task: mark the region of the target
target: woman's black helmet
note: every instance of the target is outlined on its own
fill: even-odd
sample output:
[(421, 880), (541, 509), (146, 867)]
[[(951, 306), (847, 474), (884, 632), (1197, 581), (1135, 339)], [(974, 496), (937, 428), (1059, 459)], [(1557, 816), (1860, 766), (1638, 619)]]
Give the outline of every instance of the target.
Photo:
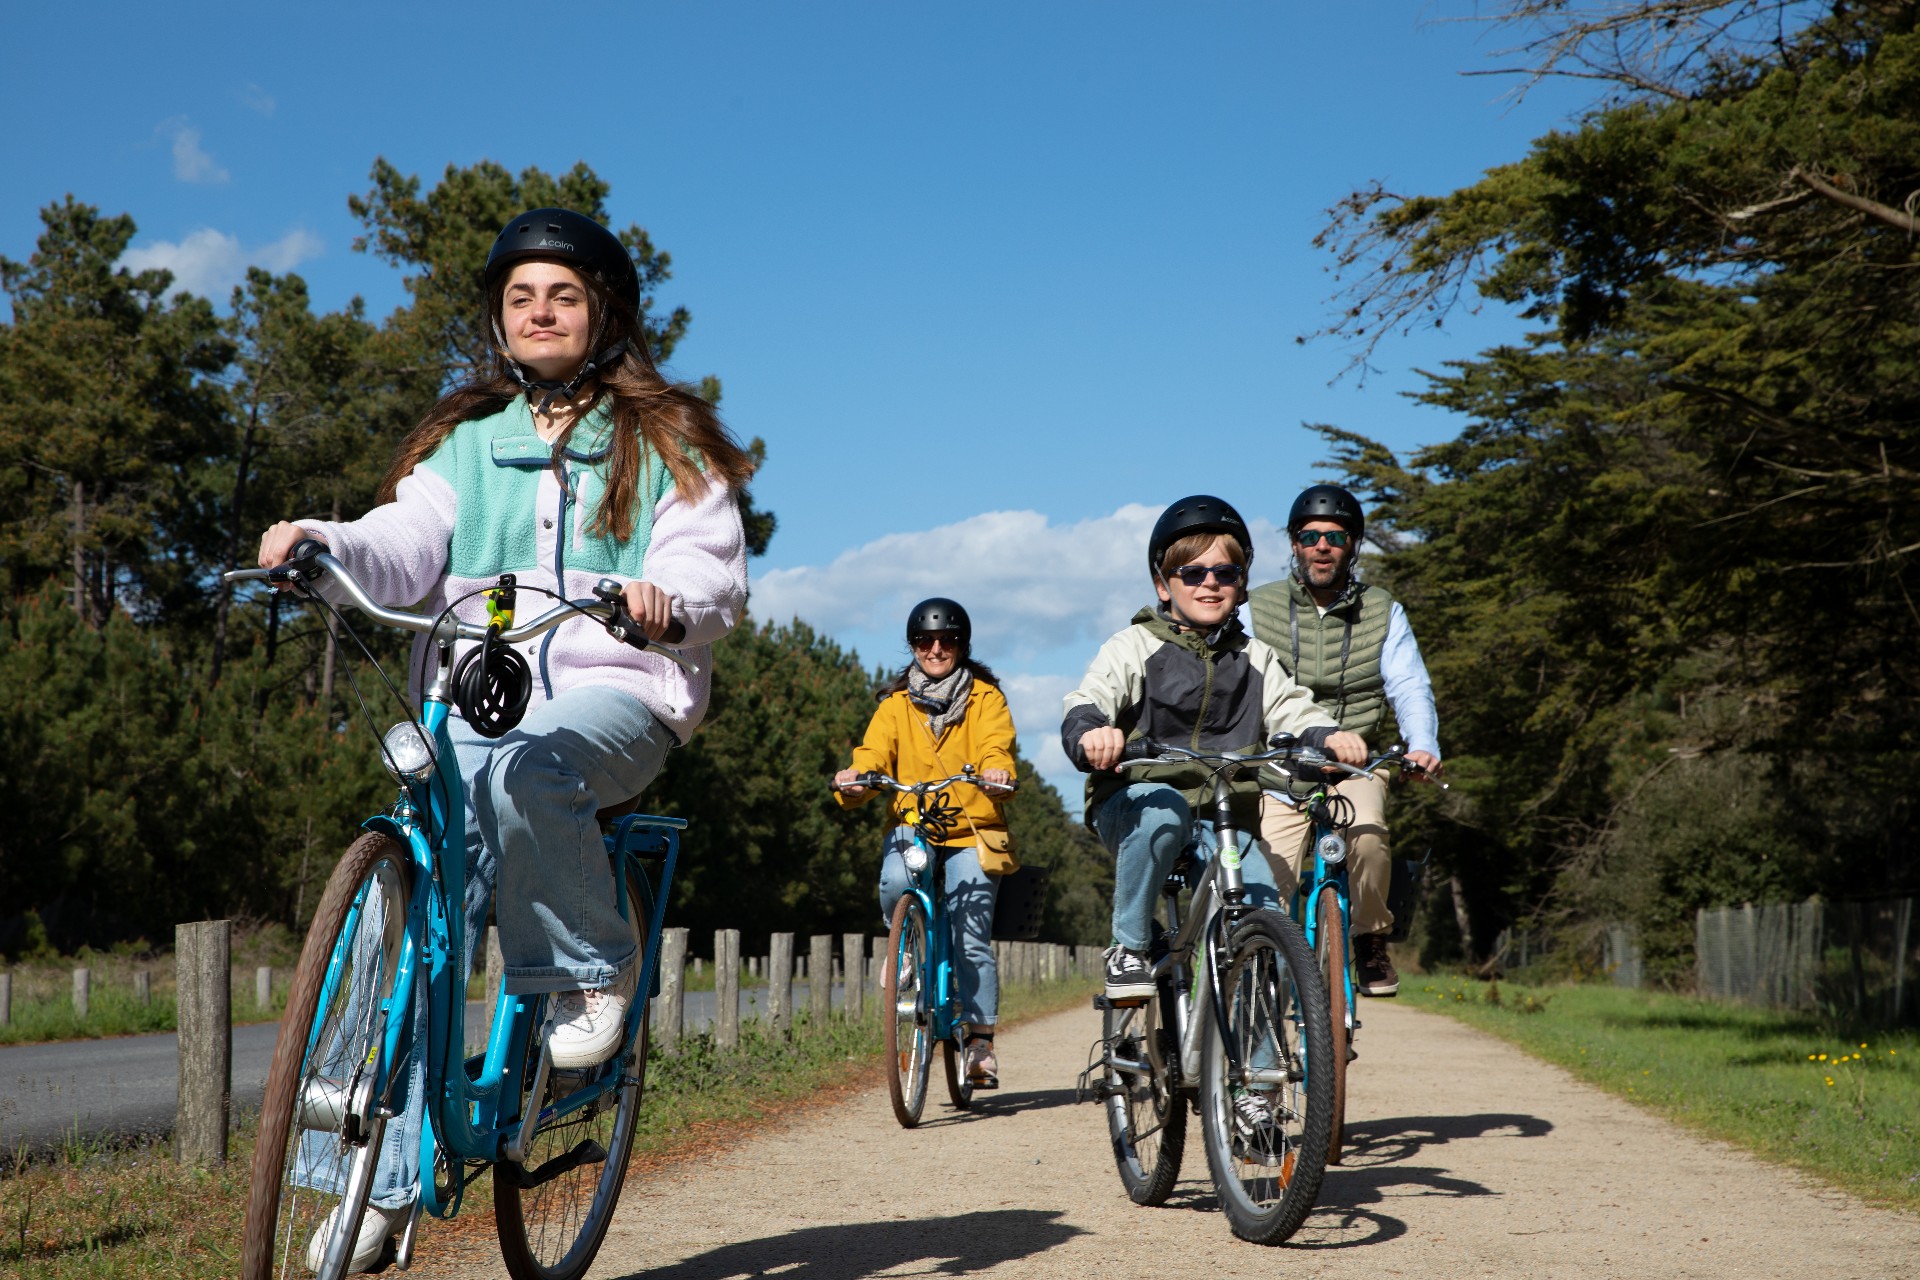
[(500, 233), (488, 255), (483, 278), (490, 301), (500, 280), (515, 262), (529, 258), (556, 259), (594, 275), (634, 313), (639, 311), (640, 291), (638, 274), (630, 256), (615, 234), (590, 217), (566, 209), (544, 208), (526, 212), (510, 221)]
[(1341, 524), (1357, 541), (1365, 535), (1365, 518), (1360, 504), (1351, 492), (1339, 486), (1328, 484), (1317, 484), (1307, 488), (1296, 498), (1289, 512), (1287, 527), (1290, 537), (1307, 523), (1318, 520), (1328, 520)]
[(1169, 547), (1190, 534), (1206, 532), (1230, 535), (1240, 544), (1246, 554), (1248, 567), (1253, 562), (1254, 548), (1250, 532), (1236, 509), (1222, 499), (1209, 495), (1194, 495), (1179, 500), (1169, 506), (1155, 524), (1149, 542), (1148, 554), (1150, 574), (1157, 580), (1161, 577), (1161, 561)]
[(970, 650), (971, 626), (970, 619), (964, 607), (950, 598), (934, 597), (922, 601), (911, 610), (905, 631), (910, 644), (915, 635), (932, 632), (947, 631), (956, 633), (962, 650)]

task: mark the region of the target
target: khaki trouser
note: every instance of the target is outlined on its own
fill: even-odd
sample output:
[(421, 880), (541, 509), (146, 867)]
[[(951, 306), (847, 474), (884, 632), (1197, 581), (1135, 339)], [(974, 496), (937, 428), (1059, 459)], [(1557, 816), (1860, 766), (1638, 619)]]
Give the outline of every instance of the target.
[[(1375, 774), (1366, 778), (1350, 777), (1331, 790), (1351, 801), (1355, 819), (1347, 832), (1352, 935), (1384, 933), (1391, 931), (1394, 919), (1386, 904), (1391, 875), (1391, 859), (1384, 813), (1387, 783)], [(1263, 795), (1261, 802), (1261, 835), (1269, 851), (1269, 862), (1284, 902), (1297, 893), (1310, 822), (1305, 812)]]

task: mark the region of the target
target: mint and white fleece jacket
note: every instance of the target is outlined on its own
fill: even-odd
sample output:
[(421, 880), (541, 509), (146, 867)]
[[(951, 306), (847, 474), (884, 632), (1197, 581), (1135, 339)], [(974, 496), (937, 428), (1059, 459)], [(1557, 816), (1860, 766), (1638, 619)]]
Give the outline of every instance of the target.
[[(554, 477), (551, 446), (538, 436), (524, 395), (493, 416), (463, 423), (397, 487), (395, 499), (348, 523), (303, 518), (295, 523), (321, 537), (381, 605), (433, 612), (511, 571), (520, 588), (515, 620), (523, 622), (543, 614), (554, 601), (527, 588), (544, 587), (570, 599), (588, 598), (599, 578), (644, 579), (673, 596), (673, 616), (686, 626), (681, 650), (699, 669), (692, 675), (663, 657), (630, 649), (589, 619), (565, 622), (534, 641), (518, 646), (534, 674), (534, 697), (550, 699), (563, 690), (597, 684), (635, 695), (685, 743), (705, 714), (710, 688), (711, 645), (736, 624), (746, 600), (746, 553), (739, 508), (732, 488), (716, 482), (691, 499), (677, 490), (666, 467), (653, 456), (643, 460), (634, 529), (625, 543), (589, 529), (605, 485), (605, 462), (611, 447), (611, 417), (599, 410), (580, 423), (566, 453), (567, 488)], [(455, 609), (462, 620), (485, 624), (485, 597), (475, 596)], [(415, 678), (435, 660), (426, 637), (416, 640), (411, 668)]]

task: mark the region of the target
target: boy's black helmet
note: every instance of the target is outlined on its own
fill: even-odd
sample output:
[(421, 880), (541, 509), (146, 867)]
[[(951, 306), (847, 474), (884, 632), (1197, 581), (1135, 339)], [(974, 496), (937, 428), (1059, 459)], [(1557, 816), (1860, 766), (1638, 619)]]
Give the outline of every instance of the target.
[(1317, 484), (1307, 488), (1296, 498), (1289, 512), (1287, 528), (1290, 536), (1307, 523), (1318, 520), (1328, 520), (1341, 524), (1357, 541), (1365, 535), (1365, 517), (1360, 504), (1351, 492), (1339, 486), (1328, 484)]
[(638, 313), (640, 297), (638, 274), (630, 256), (615, 234), (590, 217), (566, 209), (540, 208), (517, 216), (503, 228), (488, 255), (483, 279), (490, 301), (501, 278), (515, 262), (530, 258), (557, 259), (598, 277), (631, 311)]
[(1222, 499), (1209, 495), (1192, 495), (1172, 503), (1157, 521), (1150, 536), (1148, 552), (1150, 574), (1157, 579), (1161, 576), (1161, 561), (1165, 553), (1174, 543), (1191, 534), (1206, 532), (1231, 535), (1246, 552), (1248, 567), (1253, 562), (1254, 548), (1250, 532), (1236, 509)]
[(905, 632), (910, 643), (915, 635), (929, 632), (948, 631), (956, 633), (962, 649), (970, 649), (971, 627), (969, 616), (963, 606), (949, 598), (935, 597), (924, 600), (915, 606), (910, 613)]

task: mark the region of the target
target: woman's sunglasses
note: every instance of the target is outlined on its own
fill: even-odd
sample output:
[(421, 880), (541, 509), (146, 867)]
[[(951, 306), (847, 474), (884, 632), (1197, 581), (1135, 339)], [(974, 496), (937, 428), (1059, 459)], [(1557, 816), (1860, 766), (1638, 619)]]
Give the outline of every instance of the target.
[(960, 646), (958, 634), (950, 632), (917, 633), (910, 638), (910, 647), (916, 651), (930, 651), (939, 646), (950, 652), (957, 652)]
[(1311, 548), (1323, 539), (1333, 548), (1345, 548), (1348, 544), (1350, 535), (1346, 532), (1337, 530), (1333, 531), (1303, 530), (1294, 535), (1295, 541), (1301, 546)]
[(1220, 586), (1233, 586), (1239, 582), (1242, 572), (1242, 566), (1231, 563), (1210, 566), (1184, 565), (1171, 571), (1185, 585), (1191, 588), (1200, 586), (1210, 575)]

